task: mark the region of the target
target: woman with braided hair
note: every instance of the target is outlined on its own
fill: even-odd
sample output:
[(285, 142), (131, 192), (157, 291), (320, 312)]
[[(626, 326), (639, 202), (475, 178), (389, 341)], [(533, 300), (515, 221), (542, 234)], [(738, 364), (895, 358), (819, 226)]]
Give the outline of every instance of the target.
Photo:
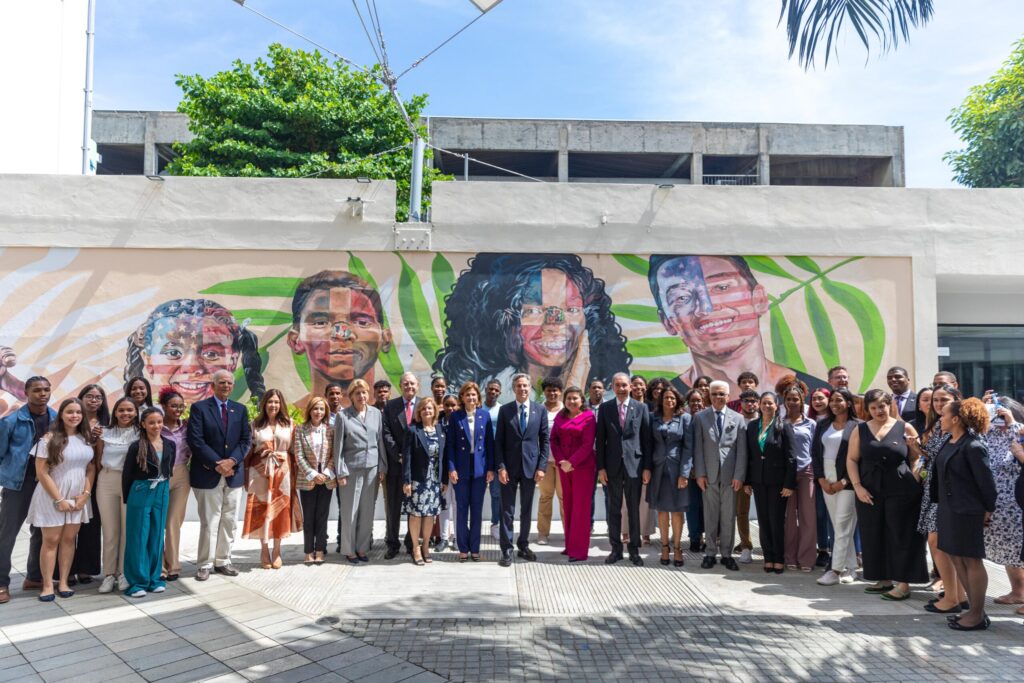
[(256, 334), (246, 329), (246, 323), (239, 324), (229, 310), (212, 300), (182, 298), (165, 302), (156, 307), (143, 323), (128, 339), (125, 378), (149, 377), (157, 390), (166, 386), (173, 388), (188, 405), (213, 396), (213, 373), (222, 369), (235, 372), (241, 362), (250, 393), (257, 398), (263, 395), (264, 384)]

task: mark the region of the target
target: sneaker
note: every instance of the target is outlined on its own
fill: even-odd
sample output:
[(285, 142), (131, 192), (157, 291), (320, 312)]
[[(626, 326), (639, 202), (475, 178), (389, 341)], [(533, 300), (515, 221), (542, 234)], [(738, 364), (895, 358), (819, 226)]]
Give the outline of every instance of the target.
[(145, 590), (140, 589), (130, 594), (129, 593), (129, 597), (136, 598), (140, 598), (144, 597), (148, 594)]
[(742, 564), (748, 564), (752, 562), (752, 551), (749, 549), (743, 549), (741, 553), (738, 561)]
[(855, 582), (856, 578), (853, 572), (845, 571), (840, 574), (840, 583), (845, 584), (850, 584)]
[(549, 544), (548, 537), (546, 536), (538, 536), (538, 537), (537, 541), (538, 545), (547, 545)]
[(112, 593), (116, 581), (116, 577), (112, 575), (108, 575), (104, 577), (98, 590), (102, 594)]
[(832, 570), (829, 570), (822, 575), (816, 582), (818, 585), (829, 586), (837, 585), (840, 581), (840, 575), (836, 572)]
[(129, 583), (123, 574), (118, 577), (118, 590), (122, 592), (127, 590), (129, 586)]
[(152, 593), (157, 593), (157, 594), (165, 592), (166, 589), (165, 586), (159, 586), (149, 591)]
[(495, 540), (500, 540), (500, 533), (498, 524), (492, 524), (490, 530), (491, 537)]

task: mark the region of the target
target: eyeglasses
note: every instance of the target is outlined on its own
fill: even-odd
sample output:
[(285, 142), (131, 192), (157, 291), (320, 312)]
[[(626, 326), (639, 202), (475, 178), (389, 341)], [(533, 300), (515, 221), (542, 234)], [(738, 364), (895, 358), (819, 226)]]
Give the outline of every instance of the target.
[(728, 394), (720, 392), (714, 392), (710, 394), (713, 397), (726, 397)]
[(743, 403), (752, 404), (756, 404), (760, 401), (759, 400), (754, 398), (746, 398), (748, 399), (743, 399)]

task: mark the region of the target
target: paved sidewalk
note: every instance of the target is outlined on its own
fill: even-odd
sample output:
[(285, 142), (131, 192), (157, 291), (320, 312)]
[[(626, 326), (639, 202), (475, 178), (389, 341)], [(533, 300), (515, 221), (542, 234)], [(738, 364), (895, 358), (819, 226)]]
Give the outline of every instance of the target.
[[(96, 582), (70, 599), (44, 604), (20, 590), (21, 576), (13, 576), (14, 600), (0, 609), (0, 680), (190, 681), (201, 680), (363, 681), (590, 680), (1024, 680), (1024, 629), (1010, 607), (988, 605), (994, 626), (985, 633), (957, 634), (944, 626), (945, 618), (922, 611), (929, 593), (917, 590), (911, 600), (894, 604), (863, 593), (864, 583), (826, 588), (814, 584), (817, 573), (765, 574), (756, 563), (735, 572), (699, 569), (699, 557), (688, 552), (683, 570), (659, 565), (656, 547), (643, 548), (645, 567), (603, 565), (608, 541), (595, 540), (589, 563), (569, 565), (561, 554), (560, 535), (553, 533), (551, 546), (534, 546), (540, 561), (500, 568), (496, 543), (488, 537), (484, 543), (484, 563), (458, 562), (454, 550), (436, 555), (433, 564), (417, 568), (405, 557), (384, 563), (379, 539), (369, 565), (340, 564), (334, 554), (323, 567), (302, 566), (300, 534), (285, 545), (286, 566), (278, 571), (257, 569), (258, 542), (240, 541), (236, 548), (237, 579), (213, 575), (206, 584), (193, 581), (194, 565), (185, 563), (183, 577), (163, 594), (135, 601), (119, 595), (98, 595)], [(198, 524), (188, 522), (183, 531), (183, 557), (194, 558)], [(990, 567), (990, 597), (1006, 592), (1008, 586), (1003, 569)], [(15, 567), (24, 567), (27, 533), (16, 547)]]

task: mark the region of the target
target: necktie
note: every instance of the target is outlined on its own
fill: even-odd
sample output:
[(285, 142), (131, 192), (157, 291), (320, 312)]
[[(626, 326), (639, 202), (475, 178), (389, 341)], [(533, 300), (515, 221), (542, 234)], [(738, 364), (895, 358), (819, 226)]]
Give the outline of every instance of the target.
[(716, 411), (716, 422), (719, 439), (721, 439), (723, 431), (723, 413), (720, 411)]
[(228, 414), (227, 407), (226, 403), (221, 403), (221, 416), (224, 428), (226, 433), (228, 426)]
[(519, 422), (521, 432), (525, 432), (527, 423), (527, 412), (526, 403), (520, 405), (520, 409)]
[(624, 402), (619, 403), (618, 413), (620, 428), (624, 428), (626, 413), (626, 403)]
[(902, 410), (905, 400), (905, 396), (897, 396), (897, 418), (902, 414)]
[(411, 425), (413, 416), (413, 405), (412, 401), (406, 401), (405, 408), (405, 416), (407, 425)]

